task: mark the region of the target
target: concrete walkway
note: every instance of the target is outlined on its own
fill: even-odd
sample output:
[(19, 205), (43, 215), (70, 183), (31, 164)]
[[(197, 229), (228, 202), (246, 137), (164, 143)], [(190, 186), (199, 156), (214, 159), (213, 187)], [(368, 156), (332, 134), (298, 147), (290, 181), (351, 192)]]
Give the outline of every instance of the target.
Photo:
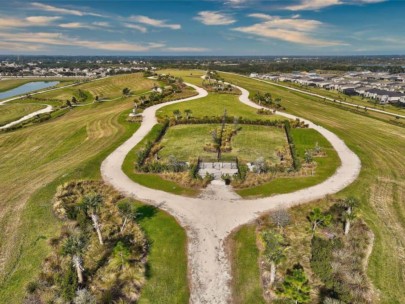
[[(279, 208), (285, 208), (308, 202), (338, 192), (354, 181), (360, 172), (361, 164), (359, 158), (333, 133), (306, 120), (310, 127), (315, 129), (325, 136), (336, 150), (341, 160), (342, 165), (332, 176), (322, 183), (312, 187), (291, 193), (253, 200), (244, 200), (237, 196), (230, 187), (222, 185), (214, 185), (203, 192), (199, 198), (189, 198), (147, 188), (134, 182), (126, 176), (121, 167), (126, 156), (134, 146), (142, 140), (157, 122), (155, 114), (158, 109), (167, 105), (196, 99), (208, 95), (205, 90), (190, 84), (186, 84), (197, 90), (198, 96), (157, 105), (146, 109), (143, 113), (143, 121), (141, 127), (135, 132), (133, 136), (106, 158), (101, 167), (102, 178), (123, 193), (165, 210), (175, 217), (182, 226), (186, 229), (189, 241), (188, 246), (188, 266), (191, 283), (191, 303), (207, 303), (211, 304), (228, 303), (230, 299), (230, 263), (225, 251), (224, 242), (232, 230), (257, 218), (261, 213)], [(245, 89), (238, 87), (241, 91), (240, 101), (249, 106), (256, 108), (261, 108), (249, 100), (248, 93)], [(285, 113), (278, 112), (278, 114), (293, 119), (299, 118)]]

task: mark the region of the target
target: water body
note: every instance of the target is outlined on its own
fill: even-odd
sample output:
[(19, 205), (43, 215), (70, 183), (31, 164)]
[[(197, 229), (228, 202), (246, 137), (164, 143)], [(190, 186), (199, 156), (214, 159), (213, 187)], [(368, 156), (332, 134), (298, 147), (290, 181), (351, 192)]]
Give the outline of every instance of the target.
[(29, 92), (48, 88), (56, 85), (60, 82), (58, 81), (40, 81), (36, 82), (30, 82), (22, 85), (16, 88), (3, 92), (0, 93), (0, 99), (4, 99), (9, 98), (23, 94), (25, 94)]

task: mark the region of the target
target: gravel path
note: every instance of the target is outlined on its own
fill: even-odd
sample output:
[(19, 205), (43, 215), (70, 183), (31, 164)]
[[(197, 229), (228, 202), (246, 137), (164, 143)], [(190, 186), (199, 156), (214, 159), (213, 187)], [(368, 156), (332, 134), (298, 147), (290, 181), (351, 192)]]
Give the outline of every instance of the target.
[[(157, 122), (155, 115), (156, 111), (162, 107), (171, 104), (188, 101), (206, 96), (207, 91), (190, 84), (186, 84), (197, 90), (198, 95), (193, 97), (154, 106), (146, 109), (143, 113), (143, 121), (141, 127), (135, 132), (133, 136), (106, 158), (101, 167), (101, 172), (104, 180), (125, 194), (132, 196), (149, 204), (157, 206), (173, 215), (178, 221), (186, 229), (189, 241), (188, 248), (188, 266), (191, 283), (191, 303), (205, 303), (209, 304), (230, 303), (230, 263), (225, 251), (224, 241), (234, 229), (255, 219), (263, 212), (276, 209), (281, 207), (285, 208), (311, 201), (338, 192), (354, 181), (360, 172), (361, 164), (359, 158), (333, 133), (306, 120), (310, 127), (315, 129), (328, 139), (339, 155), (342, 165), (338, 169), (335, 174), (322, 183), (312, 187), (294, 192), (260, 199), (250, 200), (241, 199), (228, 186), (211, 185), (197, 198), (189, 198), (147, 188), (135, 183), (126, 176), (121, 167), (126, 156), (135, 145), (141, 141)], [(240, 101), (254, 108), (260, 107), (249, 100), (248, 93), (245, 89), (238, 87), (241, 91)], [(298, 117), (289, 114), (278, 112), (278, 114), (293, 119)]]

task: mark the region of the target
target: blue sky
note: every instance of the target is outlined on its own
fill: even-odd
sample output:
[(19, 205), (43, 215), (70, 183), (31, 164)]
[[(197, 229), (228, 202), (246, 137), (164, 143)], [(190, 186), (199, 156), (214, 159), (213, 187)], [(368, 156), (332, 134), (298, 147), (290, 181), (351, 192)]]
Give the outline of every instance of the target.
[(0, 9), (0, 54), (96, 55), (311, 55), (405, 54), (405, 1), (397, 0), (239, 0), (176, 0), (151, 0), (143, 1), (135, 0), (39, 1), (11, 1), (2, 1)]

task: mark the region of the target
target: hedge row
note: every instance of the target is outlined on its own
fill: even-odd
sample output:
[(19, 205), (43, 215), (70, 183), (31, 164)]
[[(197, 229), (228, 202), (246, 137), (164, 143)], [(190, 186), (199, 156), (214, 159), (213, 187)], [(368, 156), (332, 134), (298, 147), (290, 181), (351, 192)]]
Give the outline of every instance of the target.
[[(225, 123), (230, 124), (234, 123), (237, 124), (255, 125), (272, 126), (282, 128), (287, 120), (265, 120), (255, 119), (257, 120), (250, 119), (246, 119), (241, 117), (237, 118), (233, 117), (225, 117)], [(201, 118), (190, 118), (188, 119), (184, 118), (180, 119), (170, 118), (170, 126), (176, 125), (185, 124), (222, 124), (224, 120), (224, 116), (216, 116), (210, 117), (206, 116)]]
[(284, 127), (290, 150), (291, 156), (292, 156), (293, 166), (294, 170), (298, 171), (300, 169), (301, 165), (298, 157), (297, 154), (293, 138), (291, 134), (291, 126), (289, 121), (286, 121), (284, 125)]
[(166, 132), (169, 126), (169, 121), (165, 121), (161, 128), (157, 133), (153, 141), (148, 141), (144, 149), (138, 151), (137, 155), (136, 162), (137, 169), (141, 170), (146, 160), (149, 156), (151, 151), (154, 144), (160, 141)]

